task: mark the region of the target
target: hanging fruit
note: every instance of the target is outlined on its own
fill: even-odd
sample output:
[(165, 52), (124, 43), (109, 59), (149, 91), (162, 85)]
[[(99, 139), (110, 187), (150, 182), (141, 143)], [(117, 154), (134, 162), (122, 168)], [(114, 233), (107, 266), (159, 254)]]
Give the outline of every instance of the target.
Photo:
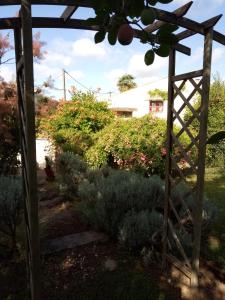
[(129, 45), (132, 41), (134, 37), (134, 31), (132, 27), (128, 24), (122, 24), (119, 29), (118, 34), (118, 40), (121, 45)]

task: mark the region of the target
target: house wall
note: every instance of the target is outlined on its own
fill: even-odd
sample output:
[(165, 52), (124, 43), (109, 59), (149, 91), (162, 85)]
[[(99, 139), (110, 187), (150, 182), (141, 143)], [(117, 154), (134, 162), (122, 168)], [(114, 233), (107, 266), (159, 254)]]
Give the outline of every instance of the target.
[(38, 138), (37, 140), (36, 138), (36, 158), (38, 165), (40, 168), (44, 168), (45, 166), (45, 156), (47, 156), (54, 160), (55, 158), (55, 150), (50, 140), (42, 138)]
[[(116, 95), (112, 97), (109, 101), (109, 107), (113, 108), (118, 107), (122, 108), (127, 107), (137, 109), (133, 113), (133, 117), (141, 117), (149, 113), (149, 103), (150, 97), (148, 93), (151, 90), (157, 89), (167, 90), (168, 83), (166, 78), (150, 84), (144, 85)], [(167, 110), (168, 102), (167, 100), (163, 102), (163, 111), (161, 112), (154, 113), (154, 115), (160, 118), (167, 119)], [(174, 104), (175, 110), (176, 108), (177, 112), (182, 105), (183, 101), (180, 97), (176, 97)], [(187, 83), (183, 92), (186, 97), (190, 94), (193, 89), (192, 85)], [(181, 118), (183, 116), (184, 110), (181, 114)], [(179, 120), (175, 122), (179, 125)], [(195, 101), (194, 97), (192, 101)], [(179, 83), (176, 84), (179, 86)]]

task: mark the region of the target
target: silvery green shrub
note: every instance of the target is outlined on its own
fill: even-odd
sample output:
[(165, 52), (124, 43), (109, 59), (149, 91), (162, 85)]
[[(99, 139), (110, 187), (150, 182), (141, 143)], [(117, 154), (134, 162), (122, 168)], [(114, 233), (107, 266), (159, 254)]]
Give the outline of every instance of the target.
[(17, 226), (21, 220), (21, 210), (23, 206), (22, 185), (22, 181), (20, 177), (7, 176), (0, 176), (0, 231), (6, 236), (10, 237), (11, 241), (11, 246), (14, 247), (16, 246), (16, 232)]
[(96, 174), (96, 176), (91, 183), (88, 179), (80, 184), (78, 194), (80, 198), (84, 201), (83, 208), (85, 211), (89, 211), (89, 216), (94, 224), (99, 228), (104, 230), (113, 236), (117, 236), (119, 231), (119, 226), (123, 220), (124, 216), (131, 210), (139, 212), (143, 210), (147, 210), (151, 211), (153, 208), (162, 206), (164, 195), (161, 178), (156, 177), (150, 178), (146, 178), (139, 174), (123, 170), (110, 170), (106, 176), (100, 172)]
[(79, 155), (77, 155), (71, 152), (62, 152), (57, 159), (57, 170), (59, 175), (59, 179), (61, 183), (61, 184), (68, 194), (70, 196), (75, 196), (77, 193), (78, 185), (81, 179), (83, 174), (85, 173), (87, 168), (86, 164)]
[(145, 210), (138, 212), (131, 210), (126, 214), (120, 227), (119, 236), (119, 241), (130, 248), (137, 248), (152, 244), (151, 243), (153, 234), (158, 231), (162, 227), (163, 223), (163, 215), (154, 210), (153, 209), (150, 213), (149, 210)]

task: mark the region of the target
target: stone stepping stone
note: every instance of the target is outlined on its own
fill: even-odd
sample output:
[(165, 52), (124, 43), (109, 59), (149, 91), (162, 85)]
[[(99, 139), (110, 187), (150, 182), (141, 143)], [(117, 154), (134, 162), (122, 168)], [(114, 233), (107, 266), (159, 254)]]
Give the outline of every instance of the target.
[(94, 242), (106, 242), (108, 239), (106, 235), (102, 233), (100, 233), (93, 231), (87, 231), (83, 232), (69, 235), (54, 239), (48, 240), (44, 242), (42, 242), (41, 249), (42, 254), (49, 254), (61, 251), (63, 250), (75, 248), (76, 246), (80, 246), (88, 244)]
[(42, 207), (47, 208), (51, 208), (60, 204), (62, 204), (66, 202), (65, 197), (61, 196), (60, 196), (56, 197), (57, 198), (51, 200), (47, 200), (39, 202), (39, 207), (42, 208)]

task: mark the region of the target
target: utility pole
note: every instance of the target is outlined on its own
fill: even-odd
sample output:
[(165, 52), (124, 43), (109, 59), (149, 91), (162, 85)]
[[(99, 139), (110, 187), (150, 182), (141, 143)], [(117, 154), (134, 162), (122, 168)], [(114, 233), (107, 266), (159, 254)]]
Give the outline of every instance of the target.
[(65, 76), (66, 72), (63, 68), (62, 70), (63, 76), (63, 87), (64, 97), (64, 101), (68, 100), (66, 98), (66, 77)]

